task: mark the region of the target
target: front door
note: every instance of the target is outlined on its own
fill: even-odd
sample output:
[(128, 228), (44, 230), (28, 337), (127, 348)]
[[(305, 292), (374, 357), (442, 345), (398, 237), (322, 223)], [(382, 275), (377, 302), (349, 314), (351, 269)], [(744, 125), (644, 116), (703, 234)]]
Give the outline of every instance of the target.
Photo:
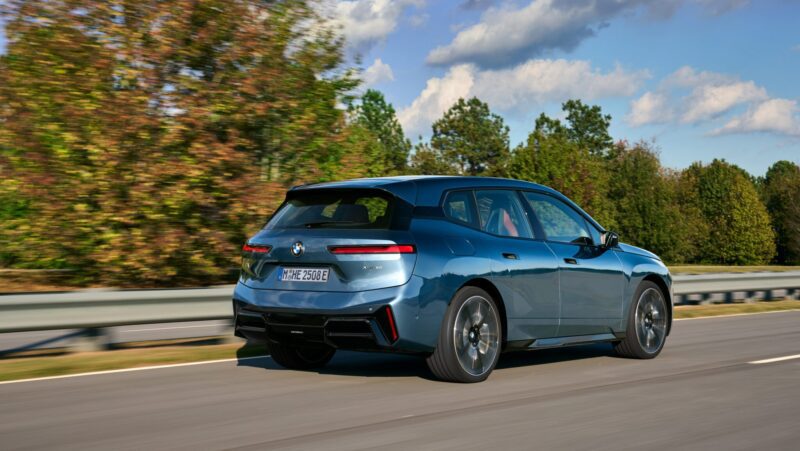
[(536, 216), (547, 239), (547, 244), (557, 257), (559, 268), (561, 309), (558, 336), (572, 336), (608, 333), (619, 327), (622, 317), (624, 285), (625, 281), (621, 261), (613, 250), (605, 249), (593, 242), (589, 229), (590, 225), (586, 221), (576, 210), (560, 200), (546, 194), (526, 192), (525, 197)]

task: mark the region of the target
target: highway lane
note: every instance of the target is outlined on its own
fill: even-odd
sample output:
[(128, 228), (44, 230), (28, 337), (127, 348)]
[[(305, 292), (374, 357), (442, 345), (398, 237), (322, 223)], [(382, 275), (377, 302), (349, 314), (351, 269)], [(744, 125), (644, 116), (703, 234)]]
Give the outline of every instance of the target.
[(322, 373), (281, 370), (268, 358), (222, 363), (0, 385), (0, 449), (130, 449), (153, 448), (217, 449), (369, 449), (377, 447), (395, 449), (627, 449), (645, 446), (687, 449), (797, 449), (800, 438), (800, 358), (753, 365), (747, 362), (800, 354), (800, 311), (758, 315), (678, 321), (662, 355), (651, 362), (613, 358), (607, 345), (504, 355), (496, 372), (484, 384), (460, 385), (433, 381), (421, 360), (410, 357), (372, 354), (340, 353)]

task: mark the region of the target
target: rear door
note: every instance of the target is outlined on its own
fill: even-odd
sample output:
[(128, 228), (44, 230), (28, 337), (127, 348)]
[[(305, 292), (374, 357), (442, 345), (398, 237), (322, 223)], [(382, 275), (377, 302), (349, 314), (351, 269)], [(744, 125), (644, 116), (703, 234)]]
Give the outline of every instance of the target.
[(268, 252), (243, 252), (242, 275), (243, 283), (257, 289), (352, 292), (397, 286), (406, 283), (411, 276), (416, 259), (416, 252), (408, 228), (411, 206), (381, 189), (313, 189), (292, 193), (261, 232), (249, 240), (249, 245), (270, 247)]
[(622, 264), (615, 252), (607, 250), (595, 245), (587, 222), (576, 210), (555, 197), (541, 193), (525, 192), (524, 196), (534, 213), (546, 237), (548, 247), (554, 252), (558, 260), (560, 281), (561, 318), (558, 336), (570, 336), (606, 333), (610, 332), (619, 325), (622, 314), (624, 279)]
[(492, 189), (475, 191), (480, 228), (489, 235), (486, 240), (488, 251), (495, 265), (493, 275), (494, 283), (513, 294), (511, 299), (505, 299), (508, 321), (508, 340), (553, 337), (557, 333), (559, 310), (558, 285), (558, 265), (554, 255), (543, 241), (536, 238), (518, 193), (513, 190)]

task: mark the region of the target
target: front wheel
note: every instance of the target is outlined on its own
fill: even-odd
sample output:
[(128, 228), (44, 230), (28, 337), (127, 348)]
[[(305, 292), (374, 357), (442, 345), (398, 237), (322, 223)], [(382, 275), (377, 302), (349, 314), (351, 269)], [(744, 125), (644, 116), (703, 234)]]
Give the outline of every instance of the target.
[(458, 291), (454, 297), (445, 316), (435, 351), (427, 360), (428, 366), (435, 376), (441, 380), (466, 383), (479, 382), (485, 380), (496, 366), (499, 356), (502, 340), (502, 330), (498, 308), (490, 295), (480, 288), (474, 287), (465, 287)]
[(272, 342), (268, 344), (268, 349), (273, 360), (285, 368), (299, 370), (309, 370), (323, 367), (329, 362), (335, 353), (335, 349), (328, 347), (296, 347)]
[(616, 353), (622, 357), (642, 359), (651, 359), (657, 356), (663, 348), (666, 339), (669, 316), (665, 299), (662, 291), (655, 283), (648, 281), (643, 281), (638, 288), (629, 312), (626, 337), (615, 346)]

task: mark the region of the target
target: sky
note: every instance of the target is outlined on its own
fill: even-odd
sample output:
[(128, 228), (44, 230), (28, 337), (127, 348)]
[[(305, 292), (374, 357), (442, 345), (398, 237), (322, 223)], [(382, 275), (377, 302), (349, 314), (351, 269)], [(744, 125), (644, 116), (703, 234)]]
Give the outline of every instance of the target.
[(350, 0), (332, 2), (333, 14), (346, 39), (349, 58), (360, 62), (365, 86), (382, 91), (396, 109), (407, 136), (429, 138), (431, 124), (460, 97), (480, 97), (510, 125), (512, 147), (525, 140), (540, 112), (562, 118), (561, 103), (573, 97), (598, 106), (613, 117), (611, 131), (614, 139), (655, 141), (664, 166), (681, 169), (696, 161), (708, 162), (721, 157), (761, 176), (771, 164), (781, 159), (800, 162), (800, 0), (527, 0)]
[[(431, 124), (459, 98), (477, 96), (503, 117), (510, 128), (512, 147), (525, 140), (540, 112), (562, 118), (561, 103), (573, 97), (599, 106), (612, 117), (611, 134), (616, 139), (654, 141), (665, 166), (681, 169), (696, 161), (708, 162), (721, 157), (757, 175), (763, 175), (771, 164), (779, 160), (800, 161), (800, 0), (327, 0), (326, 10), (345, 37), (347, 59), (361, 67), (364, 86), (382, 91), (395, 108), (407, 135), (415, 142), (430, 137)], [(6, 45), (0, 31), (0, 54)]]

